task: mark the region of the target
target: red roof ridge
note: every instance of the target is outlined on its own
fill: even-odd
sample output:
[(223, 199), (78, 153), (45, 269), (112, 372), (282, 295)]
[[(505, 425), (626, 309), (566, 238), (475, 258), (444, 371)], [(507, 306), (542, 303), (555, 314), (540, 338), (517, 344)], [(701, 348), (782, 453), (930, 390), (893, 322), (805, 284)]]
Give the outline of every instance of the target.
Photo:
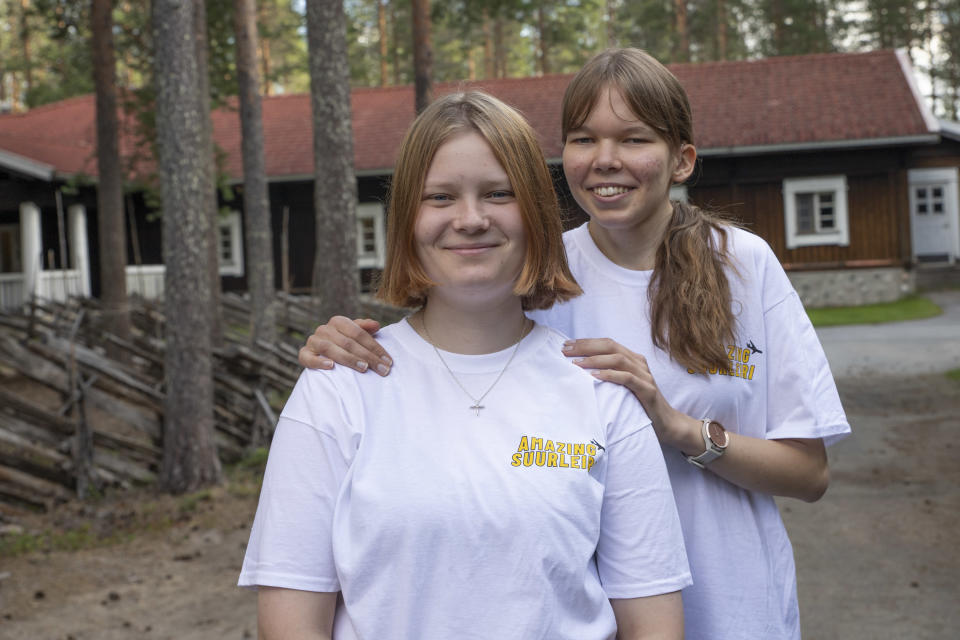
[(58, 101), (37, 106), (25, 111), (12, 113), (0, 114), (0, 121), (7, 118), (13, 119), (27, 117), (33, 115), (45, 113), (73, 107), (77, 103), (92, 102), (95, 97), (93, 93), (87, 93), (63, 99)]
[(86, 139), (80, 138), (71, 140), (58, 135), (39, 135), (32, 133), (25, 133), (21, 131), (10, 131), (0, 130), (0, 137), (30, 143), (40, 142), (65, 147), (88, 149), (92, 147)]
[(829, 52), (806, 54), (799, 54), (730, 60), (722, 60), (680, 63), (670, 63), (666, 66), (672, 70), (679, 68), (693, 68), (702, 69), (708, 67), (722, 67), (756, 65), (770, 65), (785, 64), (795, 62), (808, 62), (812, 60), (830, 58), (841, 58), (845, 59), (875, 57), (887, 57), (895, 59), (896, 55), (896, 49), (879, 49), (870, 51), (856, 52)]
[[(909, 87), (909, 70), (896, 49), (853, 53), (842, 52), (757, 59), (669, 65), (686, 88), (692, 105), (697, 132), (695, 141), (701, 151), (774, 148), (787, 146), (818, 147), (844, 141), (913, 139), (930, 131), (918, 106), (921, 100)], [(95, 154), (95, 112), (92, 93), (32, 109), (25, 113), (0, 116), (0, 148), (57, 166), (59, 172), (96, 171), (89, 158)], [(360, 171), (386, 170), (391, 167), (404, 132), (414, 116), (411, 85), (352, 88), (355, 170)], [(560, 157), (560, 101), (571, 74), (551, 74), (530, 77), (488, 78), (436, 83), (435, 96), (480, 87), (520, 109), (536, 130), (548, 158)], [(267, 174), (272, 177), (310, 175), (313, 170), (312, 137), (308, 134), (310, 123), (309, 93), (283, 93), (264, 97), (263, 117)], [(212, 113), (216, 142), (228, 157), (224, 170), (232, 176), (242, 176), (241, 139), (236, 97), (229, 97)], [(121, 145), (131, 145), (130, 130), (124, 125)], [(878, 93), (876, 87), (882, 84), (886, 90)]]

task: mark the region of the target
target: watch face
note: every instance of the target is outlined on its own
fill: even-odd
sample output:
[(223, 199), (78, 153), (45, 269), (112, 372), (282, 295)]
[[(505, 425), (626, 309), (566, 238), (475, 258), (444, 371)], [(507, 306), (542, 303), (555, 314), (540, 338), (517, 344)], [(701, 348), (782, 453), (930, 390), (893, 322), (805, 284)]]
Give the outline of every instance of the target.
[(713, 444), (721, 448), (726, 447), (728, 440), (728, 436), (724, 427), (720, 424), (716, 422), (710, 422), (708, 429), (708, 434), (710, 439)]

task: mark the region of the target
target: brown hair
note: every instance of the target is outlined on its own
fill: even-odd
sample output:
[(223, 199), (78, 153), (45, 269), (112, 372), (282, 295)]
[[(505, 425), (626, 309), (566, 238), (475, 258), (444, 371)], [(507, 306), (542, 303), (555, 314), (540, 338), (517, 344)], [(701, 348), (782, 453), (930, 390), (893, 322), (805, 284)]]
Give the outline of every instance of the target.
[(422, 305), (426, 300), (427, 290), (436, 284), (428, 278), (417, 256), (414, 239), (414, 226), (420, 207), (425, 179), (437, 150), (452, 137), (463, 132), (475, 132), (482, 136), (507, 174), (521, 213), (527, 245), (524, 265), (512, 291), (521, 298), (524, 309), (544, 309), (582, 293), (570, 272), (563, 247), (561, 218), (551, 175), (534, 132), (525, 119), (513, 108), (483, 92), (469, 91), (447, 95), (435, 101), (420, 114), (408, 130), (400, 148), (389, 192), (386, 263), (376, 297), (390, 304), (409, 307)]
[[(672, 359), (699, 373), (713, 368), (729, 372), (730, 364), (724, 344), (733, 339), (735, 319), (726, 268), (735, 269), (727, 247), (727, 224), (717, 215), (687, 203), (674, 202), (672, 216), (656, 254), (654, 270), (649, 286), (651, 333), (654, 345), (667, 351)], [(568, 85), (562, 106), (562, 134), (565, 141), (568, 133), (581, 127), (607, 88), (617, 89), (638, 119), (657, 131), (675, 153), (683, 144), (693, 145), (692, 114), (687, 94), (675, 76), (652, 56), (638, 48), (608, 49), (589, 60)]]

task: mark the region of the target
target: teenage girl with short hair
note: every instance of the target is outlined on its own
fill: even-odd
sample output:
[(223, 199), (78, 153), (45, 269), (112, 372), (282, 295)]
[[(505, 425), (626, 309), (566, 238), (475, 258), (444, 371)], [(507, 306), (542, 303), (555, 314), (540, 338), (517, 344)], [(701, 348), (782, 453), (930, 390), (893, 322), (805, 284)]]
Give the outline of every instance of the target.
[(563, 640), (680, 640), (684, 634), (680, 590), (691, 582), (680, 525), (661, 450), (642, 405), (622, 386), (599, 382), (562, 356), (563, 336), (530, 320), (524, 310), (544, 310), (581, 292), (567, 268), (551, 177), (532, 129), (516, 111), (484, 93), (472, 92), (442, 97), (416, 118), (401, 147), (390, 195), (387, 263), (380, 296), (388, 302), (420, 307), (413, 315), (379, 332), (384, 344), (399, 358), (393, 374), (383, 381), (346, 369), (304, 372), (285, 406), (272, 442), (259, 504), (239, 583), (258, 587), (260, 637), (425, 640), (513, 638)]

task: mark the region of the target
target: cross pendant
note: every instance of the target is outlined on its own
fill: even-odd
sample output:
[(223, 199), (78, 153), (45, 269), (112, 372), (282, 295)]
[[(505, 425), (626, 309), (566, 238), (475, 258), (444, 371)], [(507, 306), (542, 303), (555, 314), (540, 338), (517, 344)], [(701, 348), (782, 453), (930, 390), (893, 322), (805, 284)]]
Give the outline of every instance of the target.
[(479, 416), (480, 410), (481, 409), (486, 408), (478, 403), (480, 402), (476, 402), (475, 404), (469, 407), (470, 409), (475, 410), (476, 410), (476, 416)]

